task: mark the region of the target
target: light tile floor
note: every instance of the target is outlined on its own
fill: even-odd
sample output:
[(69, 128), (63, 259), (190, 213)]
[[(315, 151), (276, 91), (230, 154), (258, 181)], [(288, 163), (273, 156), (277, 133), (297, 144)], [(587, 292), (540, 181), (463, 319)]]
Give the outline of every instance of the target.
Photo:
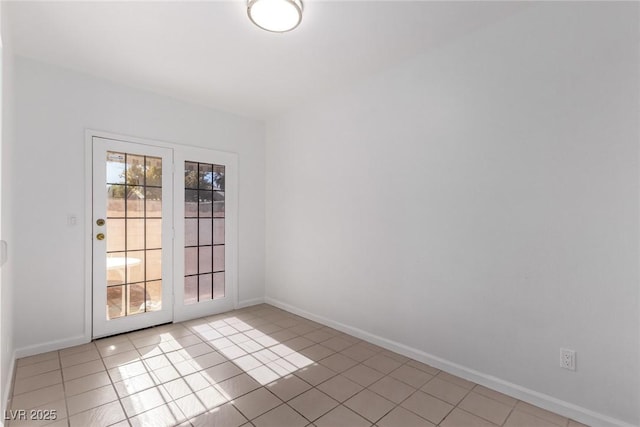
[(400, 427), (440, 426), (445, 427), (487, 426), (524, 427), (577, 427), (581, 424), (452, 375), (332, 329), (268, 305), (260, 305), (182, 323), (162, 326), (103, 339), (87, 344), (18, 360), (9, 417), (22, 414), (17, 410), (26, 410), (26, 417), (56, 414), (57, 420), (41, 421), (13, 420), (10, 427), (33, 425), (66, 426), (194, 426), (357, 427), (361, 426)]

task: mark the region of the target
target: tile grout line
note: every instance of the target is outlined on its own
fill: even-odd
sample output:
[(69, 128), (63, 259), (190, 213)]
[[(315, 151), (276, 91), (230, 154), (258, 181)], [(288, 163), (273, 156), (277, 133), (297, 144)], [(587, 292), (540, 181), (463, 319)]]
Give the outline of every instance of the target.
[[(202, 400), (196, 393), (188, 382), (185, 381), (184, 380), (185, 375), (181, 375), (177, 368), (174, 363), (170, 358), (166, 356), (168, 354), (163, 352), (163, 354), (167, 359), (172, 367), (177, 371), (180, 376), (176, 379), (183, 379), (189, 390), (191, 391), (193, 395), (202, 406), (205, 410), (192, 416), (188, 416), (183, 413), (185, 417), (185, 422), (189, 422), (191, 424), (190, 420), (195, 418), (203, 414), (207, 413), (212, 409), (208, 409), (206, 404)], [(203, 341), (202, 338), (195, 333), (196, 332), (185, 326), (186, 329), (190, 331), (192, 336), (193, 335), (202, 341), (201, 342), (193, 345), (198, 345), (202, 343), (206, 344), (213, 351), (205, 353), (201, 355), (195, 356), (196, 358), (207, 354), (213, 353), (220, 354), (219, 352), (210, 345), (207, 341)], [(219, 405), (215, 408), (219, 408), (231, 402), (233, 399)], [(217, 383), (209, 385), (215, 389), (218, 393), (220, 390), (216, 387)], [(165, 389), (166, 393), (172, 398), (172, 403), (179, 399), (173, 399), (173, 396)], [(227, 380), (233, 378), (242, 374), (243, 372), (238, 374), (227, 379)], [(194, 359), (190, 357), (190, 359), (183, 361), (188, 363)], [(155, 381), (156, 376), (151, 373), (153, 381)], [(194, 373), (199, 373), (204, 370), (209, 368), (206, 368)], [(174, 350), (169, 353), (177, 352), (181, 350)], [(217, 366), (220, 364), (225, 363), (223, 362), (212, 366)], [(157, 386), (161, 386), (165, 383), (161, 383)], [(171, 402), (165, 402), (167, 405)], [(192, 346), (188, 346), (184, 349), (191, 347)], [(204, 379), (209, 381), (206, 378)], [(175, 379), (170, 381), (177, 380)], [(194, 365), (189, 364), (192, 366)], [(164, 395), (163, 398), (164, 401)], [(187, 397), (183, 396), (181, 397)]]
[[(259, 387), (248, 392), (238, 396), (232, 399), (227, 402), (232, 405), (240, 414), (247, 419), (250, 424), (252, 420), (241, 411), (233, 402), (235, 400), (248, 394), (261, 388), (264, 388), (273, 395), (280, 401), (283, 403), (253, 418), (254, 419), (267, 414), (272, 411), (284, 405), (288, 407), (297, 412), (294, 408), (287, 404), (287, 401), (282, 400), (282, 399), (270, 390), (269, 390), (267, 386), (261, 384)], [(232, 361), (236, 359), (226, 359), (243, 371), (235, 376), (234, 376), (227, 379), (235, 378), (243, 373), (247, 374), (242, 368)], [(250, 339), (248, 340), (254, 341), (254, 339), (250, 337), (243, 333), (243, 331), (238, 331), (238, 333), (243, 335)], [(261, 366), (266, 366), (266, 364), (257, 359), (261, 364)], [(300, 414), (309, 423), (311, 423), (304, 415)], [(268, 347), (263, 347), (263, 349), (268, 349)], [(248, 352), (247, 352), (247, 355), (253, 354)], [(215, 326), (212, 330), (216, 330)], [(217, 352), (216, 348), (213, 350)], [(293, 396), (289, 401), (294, 398)], [(260, 349), (256, 351), (261, 351)], [(243, 355), (239, 357), (244, 357)], [(249, 376), (250, 377), (253, 379), (253, 377)], [(223, 357), (227, 357), (223, 355)], [(232, 325), (229, 326), (233, 327)], [(237, 334), (232, 334), (235, 335)], [(221, 362), (224, 363), (226, 362)]]
[(57, 351), (58, 364), (59, 364), (63, 394), (65, 408), (66, 412), (66, 416), (67, 426), (69, 427), (70, 425), (70, 416), (71, 416), (69, 411), (68, 402), (66, 391), (66, 387), (64, 377), (64, 372), (63, 370), (61, 358), (60, 351)]
[(502, 426), (504, 426), (509, 419), (511, 415), (515, 410), (515, 408), (517, 404), (517, 401), (510, 410), (507, 416), (501, 425)]
[[(116, 389), (115, 384), (104, 361), (104, 358), (97, 344), (95, 344), (95, 340), (91, 342), (93, 342), (96, 350), (100, 358), (99, 359), (104, 367), (106, 375), (110, 382), (110, 384), (113, 389), (121, 409), (125, 417), (126, 422), (131, 425), (128, 415), (125, 410), (124, 406)], [(127, 338), (128, 342), (130, 340)]]

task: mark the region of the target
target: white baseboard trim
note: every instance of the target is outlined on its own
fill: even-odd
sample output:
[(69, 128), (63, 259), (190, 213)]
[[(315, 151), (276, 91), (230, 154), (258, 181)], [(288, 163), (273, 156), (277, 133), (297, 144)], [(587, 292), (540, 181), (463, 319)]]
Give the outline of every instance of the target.
[(38, 344), (20, 348), (15, 350), (15, 358), (21, 358), (66, 348), (87, 343), (91, 341), (91, 339), (84, 335), (81, 335), (73, 337), (59, 340), (51, 341), (42, 344)]
[[(51, 341), (45, 343), (28, 346), (16, 349), (14, 353), (14, 359), (21, 358), (43, 353), (62, 349), (91, 342), (91, 337), (87, 335), (79, 335), (74, 337), (59, 340)], [(240, 301), (239, 300), (237, 308), (243, 308), (264, 303), (264, 298), (256, 298)]]
[[(9, 374), (7, 377), (7, 381), (4, 385), (1, 406), (2, 414), (6, 414), (9, 407), (9, 401), (11, 397), (12, 387), (15, 375), (16, 357), (15, 350), (12, 354), (10, 363), (9, 368)], [(2, 418), (5, 419), (4, 415)]]
[(264, 302), (297, 315), (333, 328), (418, 361), (422, 362), (449, 373), (508, 395), (523, 401), (593, 427), (634, 427), (633, 425), (614, 418), (526, 388), (438, 357), (422, 351), (368, 332), (307, 311), (270, 297), (265, 297)]
[(261, 304), (265, 302), (265, 298), (259, 297), (261, 298), (256, 298), (240, 301), (239, 300), (237, 308), (239, 309), (244, 308), (255, 305)]

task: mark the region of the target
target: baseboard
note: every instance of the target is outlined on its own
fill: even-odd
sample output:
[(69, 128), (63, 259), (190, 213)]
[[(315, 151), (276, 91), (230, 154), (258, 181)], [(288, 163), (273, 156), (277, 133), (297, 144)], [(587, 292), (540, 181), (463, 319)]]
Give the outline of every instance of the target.
[(635, 427), (630, 424), (614, 418), (526, 388), (438, 357), (422, 351), (368, 332), (307, 311), (270, 297), (265, 297), (264, 302), (287, 311), (333, 328), (418, 361), (425, 363), (441, 370), (503, 393), (523, 401), (593, 427)]
[(239, 300), (237, 308), (239, 308), (238, 309), (260, 304), (264, 303), (265, 299), (261, 297), (260, 298), (256, 298), (240, 301)]
[[(91, 342), (91, 337), (84, 335), (79, 335), (74, 337), (59, 340), (51, 341), (42, 344), (38, 344), (20, 348), (15, 350), (15, 358), (20, 358), (62, 349)], [(237, 308), (243, 308), (264, 303), (264, 298), (256, 298), (240, 301)]]
[(58, 340), (46, 342), (47, 343), (38, 344), (20, 348), (15, 350), (15, 358), (21, 358), (66, 348), (87, 343), (91, 341), (91, 339), (84, 335), (80, 335), (74, 337)]
[[(9, 373), (6, 384), (4, 384), (1, 404), (2, 414), (6, 414), (9, 407), (9, 403), (11, 395), (13, 382), (15, 375), (16, 356), (15, 351), (11, 354), (11, 359), (9, 367)], [(1, 418), (4, 419), (4, 416)], [(4, 421), (1, 422), (4, 423)]]

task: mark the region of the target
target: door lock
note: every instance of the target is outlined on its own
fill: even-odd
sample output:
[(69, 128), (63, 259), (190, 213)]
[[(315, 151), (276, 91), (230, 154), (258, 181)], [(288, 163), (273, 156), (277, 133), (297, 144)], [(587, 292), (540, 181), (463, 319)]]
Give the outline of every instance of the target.
[(105, 220), (103, 219), (98, 219), (96, 222), (97, 225), (100, 226), (104, 226), (105, 224)]
[(105, 236), (103, 233), (99, 233), (96, 235), (96, 239), (99, 240), (104, 240)]

